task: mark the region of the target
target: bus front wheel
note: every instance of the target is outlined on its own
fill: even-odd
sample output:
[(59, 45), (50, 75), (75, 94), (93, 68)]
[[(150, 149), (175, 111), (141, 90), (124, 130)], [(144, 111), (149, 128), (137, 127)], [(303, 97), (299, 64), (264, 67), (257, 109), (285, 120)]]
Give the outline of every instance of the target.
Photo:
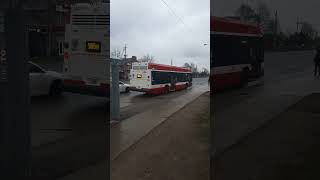
[(249, 75), (249, 71), (247, 68), (243, 70), (241, 74), (241, 86), (244, 87), (248, 85)]

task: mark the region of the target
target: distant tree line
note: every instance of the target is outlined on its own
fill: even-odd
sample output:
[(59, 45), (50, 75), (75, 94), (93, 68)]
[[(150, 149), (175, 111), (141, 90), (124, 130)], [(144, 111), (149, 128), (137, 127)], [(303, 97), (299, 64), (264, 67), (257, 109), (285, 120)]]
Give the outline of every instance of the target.
[(292, 33), (286, 32), (286, 33), (281, 30), (280, 23), (279, 19), (276, 11), (274, 16), (270, 9), (264, 2), (259, 2), (255, 8), (250, 5), (246, 3), (242, 3), (236, 10), (234, 14), (242, 20), (246, 22), (254, 23), (261, 28), (264, 34), (264, 45), (266, 50), (287, 50), (310, 49), (320, 45), (320, 37), (318, 36), (318, 32), (314, 27), (314, 26), (306, 21), (299, 22), (296, 32)]
[(200, 70), (198, 70), (198, 67), (192, 62), (190, 63), (186, 63), (185, 62), (184, 67), (189, 68), (192, 70), (192, 76), (195, 78), (208, 77), (210, 73), (208, 69), (204, 68), (203, 68)]

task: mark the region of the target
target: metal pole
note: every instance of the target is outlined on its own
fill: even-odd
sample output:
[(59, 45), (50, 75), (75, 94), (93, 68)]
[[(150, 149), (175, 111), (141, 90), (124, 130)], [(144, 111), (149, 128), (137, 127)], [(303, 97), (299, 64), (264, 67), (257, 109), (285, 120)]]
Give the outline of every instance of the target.
[(111, 94), (111, 114), (112, 120), (119, 120), (120, 118), (120, 99), (119, 82), (119, 60), (112, 59), (111, 61), (112, 67), (112, 77)]
[(30, 142), (29, 99), (29, 87), (28, 70), (26, 58), (26, 38), (24, 20), (24, 14), (21, 6), (16, 6), (8, 10), (5, 15), (5, 32), (3, 32), (4, 36), (0, 41), (4, 40), (1, 44), (2, 54), (1, 69), (0, 105), (1, 109), (0, 114), (1, 130), (1, 153), (0, 168), (2, 172), (0, 174), (0, 179), (26, 179), (30, 172)]

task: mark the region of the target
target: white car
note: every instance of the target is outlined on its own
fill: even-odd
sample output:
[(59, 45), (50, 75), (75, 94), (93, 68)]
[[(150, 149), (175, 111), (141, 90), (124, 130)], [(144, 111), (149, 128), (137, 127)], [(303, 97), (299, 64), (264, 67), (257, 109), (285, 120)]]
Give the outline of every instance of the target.
[(38, 65), (34, 63), (29, 61), (29, 73), (30, 91), (30, 95), (33, 96), (43, 95), (47, 94), (51, 96), (58, 96), (62, 94), (63, 90), (63, 86), (62, 75), (56, 72), (50, 71), (48, 71), (44, 69)]
[(120, 93), (126, 93), (130, 92), (130, 85), (122, 82), (120, 80), (119, 82), (119, 87)]

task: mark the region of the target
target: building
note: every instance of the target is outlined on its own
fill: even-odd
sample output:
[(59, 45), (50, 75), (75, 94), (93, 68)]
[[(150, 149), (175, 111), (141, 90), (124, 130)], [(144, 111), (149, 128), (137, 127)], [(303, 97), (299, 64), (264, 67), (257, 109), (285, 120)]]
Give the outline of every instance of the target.
[[(27, 46), (28, 52), (30, 57), (53, 56), (59, 56), (63, 55), (63, 46), (65, 29), (65, 25), (68, 21), (70, 6), (73, 3), (77, 3), (92, 2), (92, 0), (25, 0), (23, 6), (25, 13), (25, 20), (27, 35), (28, 42)], [(5, 11), (5, 9), (9, 7), (9, 1), (0, 1), (0, 14)]]
[(128, 81), (130, 77), (130, 71), (132, 68), (132, 63), (137, 62), (138, 62), (136, 56), (132, 56), (131, 58), (123, 59), (121, 60), (124, 61), (120, 67), (119, 76), (120, 80), (124, 81)]
[[(28, 53), (30, 57), (41, 56), (57, 56), (63, 54), (63, 46), (65, 26), (66, 21), (65, 16), (67, 12), (66, 9), (61, 9), (57, 8), (65, 6), (65, 2), (61, 0), (25, 0), (23, 6), (25, 13), (25, 19), (27, 39), (28, 41), (27, 47)], [(4, 12), (9, 5), (2, 2), (0, 6), (3, 7), (0, 11)]]

